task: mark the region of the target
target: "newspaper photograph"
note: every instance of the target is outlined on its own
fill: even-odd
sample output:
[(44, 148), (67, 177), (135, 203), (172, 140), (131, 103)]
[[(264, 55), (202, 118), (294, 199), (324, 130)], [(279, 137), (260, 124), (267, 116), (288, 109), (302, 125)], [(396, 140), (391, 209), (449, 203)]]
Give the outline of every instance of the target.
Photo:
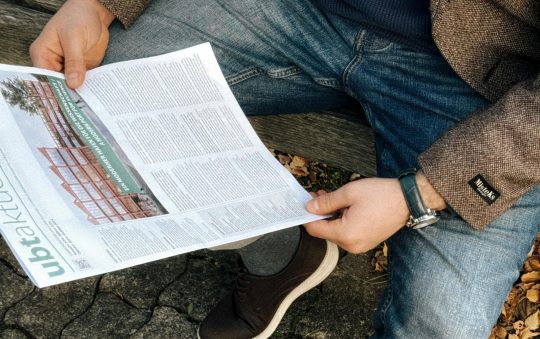
[(85, 84), (75, 92), (67, 87), (62, 74), (34, 68), (0, 65), (0, 232), (29, 277), (39, 288), (125, 268), (200, 249), (224, 245), (322, 218), (308, 213), (304, 207), (310, 196), (269, 152), (256, 135), (235, 99), (222, 74), (209, 43), (155, 57), (106, 65), (88, 72)]

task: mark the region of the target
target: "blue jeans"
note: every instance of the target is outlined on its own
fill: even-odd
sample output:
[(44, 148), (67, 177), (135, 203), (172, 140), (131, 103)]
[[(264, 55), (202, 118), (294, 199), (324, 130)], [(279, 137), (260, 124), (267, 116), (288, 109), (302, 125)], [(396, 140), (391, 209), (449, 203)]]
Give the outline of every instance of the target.
[[(382, 38), (358, 24), (321, 12), (309, 0), (279, 1), (237, 0), (194, 0), (190, 1), (154, 0), (144, 14), (129, 31), (124, 31), (117, 25), (112, 28), (111, 46), (105, 62), (137, 58), (173, 51), (207, 41), (211, 42), (222, 69), (239, 103), (248, 115), (304, 112), (338, 109), (357, 101), (362, 105), (375, 133), (379, 176), (394, 177), (403, 169), (417, 166), (417, 155), (424, 150), (445, 131), (474, 111), (489, 103), (459, 78), (441, 56), (416, 51), (398, 43)], [(540, 187), (525, 195), (507, 212), (482, 231), (476, 231), (460, 218), (447, 212), (436, 225), (419, 230), (403, 229), (390, 239), (389, 270), (390, 282), (375, 318), (375, 337), (438, 338), (476, 338), (487, 337), (498, 316), (506, 296), (512, 285), (540, 227)], [(292, 247), (286, 239), (281, 242), (284, 247)]]

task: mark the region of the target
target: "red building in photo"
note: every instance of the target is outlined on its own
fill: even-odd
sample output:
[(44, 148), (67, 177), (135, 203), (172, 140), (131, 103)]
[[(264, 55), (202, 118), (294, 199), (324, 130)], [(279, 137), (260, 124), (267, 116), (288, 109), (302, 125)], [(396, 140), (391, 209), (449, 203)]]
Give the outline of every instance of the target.
[(88, 220), (95, 224), (107, 223), (142, 218), (161, 214), (157, 205), (147, 194), (121, 194), (115, 183), (103, 168), (92, 152), (83, 142), (67, 121), (57, 100), (49, 84), (44, 81), (25, 81), (33, 96), (41, 117), (57, 146), (39, 148), (39, 150), (51, 164), (50, 168), (62, 181), (62, 185), (67, 192), (73, 196), (75, 204), (88, 216)]

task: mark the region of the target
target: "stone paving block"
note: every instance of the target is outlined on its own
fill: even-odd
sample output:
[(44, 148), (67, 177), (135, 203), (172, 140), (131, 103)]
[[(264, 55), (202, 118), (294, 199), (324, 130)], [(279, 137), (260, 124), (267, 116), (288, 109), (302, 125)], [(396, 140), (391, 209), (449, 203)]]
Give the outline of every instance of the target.
[(42, 289), (37, 289), (26, 298), (11, 308), (6, 312), (4, 320), (7, 325), (15, 325), (26, 330), (37, 338), (49, 338), (58, 337), (64, 326), (84, 312), (93, 301), (97, 282), (97, 278), (90, 278)]
[(159, 299), (158, 305), (171, 306), (179, 310), (186, 310), (187, 314), (188, 308), (192, 308), (190, 316), (193, 320), (202, 321), (206, 315), (213, 307), (230, 289), (234, 280), (238, 270), (237, 261), (237, 256), (234, 252), (228, 251), (203, 251), (197, 252), (198, 257), (189, 261), (188, 271), (164, 290)]
[(0, 259), (3, 260), (9, 264), (17, 273), (21, 275), (26, 276), (26, 274), (12, 253), (10, 249), (4, 239), (0, 236)]
[(181, 255), (119, 271), (104, 275), (100, 283), (100, 291), (105, 292), (110, 292), (119, 296), (133, 305), (139, 308), (152, 308), (155, 304), (160, 292), (178, 276), (185, 271), (186, 263), (186, 255)]
[(21, 300), (26, 296), (33, 291), (34, 287), (32, 283), (28, 279), (21, 277), (13, 272), (13, 270), (0, 262), (0, 320), (5, 310)]
[(124, 302), (114, 295), (107, 293), (99, 293), (91, 307), (81, 316), (67, 326), (62, 333), (62, 338), (82, 338), (86, 337), (99, 338), (123, 338), (135, 333), (143, 326), (147, 323), (151, 315), (151, 311), (146, 309), (138, 309), (131, 306)]
[(0, 339), (28, 339), (29, 337), (23, 332), (17, 329), (6, 329), (4, 330), (0, 330)]
[(133, 335), (132, 339), (158, 338), (181, 339), (187, 339), (196, 338), (197, 325), (189, 322), (184, 314), (182, 315), (172, 308), (168, 307), (155, 307), (151, 320), (146, 325)]
[(304, 338), (364, 338), (369, 336), (372, 326), (370, 320), (377, 306), (379, 297), (386, 285), (385, 276), (374, 272), (370, 262), (371, 255), (366, 254), (362, 255), (348, 255), (342, 259), (334, 272), (323, 284), (322, 292), (319, 299), (315, 302), (309, 310), (299, 317), (295, 330), (295, 334)]

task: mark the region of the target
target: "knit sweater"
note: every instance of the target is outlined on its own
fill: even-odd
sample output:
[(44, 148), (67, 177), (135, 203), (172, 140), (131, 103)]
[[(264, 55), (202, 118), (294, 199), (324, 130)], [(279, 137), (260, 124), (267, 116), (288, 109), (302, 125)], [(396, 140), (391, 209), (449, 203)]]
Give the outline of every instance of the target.
[(326, 11), (352, 20), (392, 40), (405, 44), (418, 50), (433, 52), (437, 50), (435, 45), (431, 36), (431, 25), (429, 7), (429, 0), (316, 0), (319, 7)]

